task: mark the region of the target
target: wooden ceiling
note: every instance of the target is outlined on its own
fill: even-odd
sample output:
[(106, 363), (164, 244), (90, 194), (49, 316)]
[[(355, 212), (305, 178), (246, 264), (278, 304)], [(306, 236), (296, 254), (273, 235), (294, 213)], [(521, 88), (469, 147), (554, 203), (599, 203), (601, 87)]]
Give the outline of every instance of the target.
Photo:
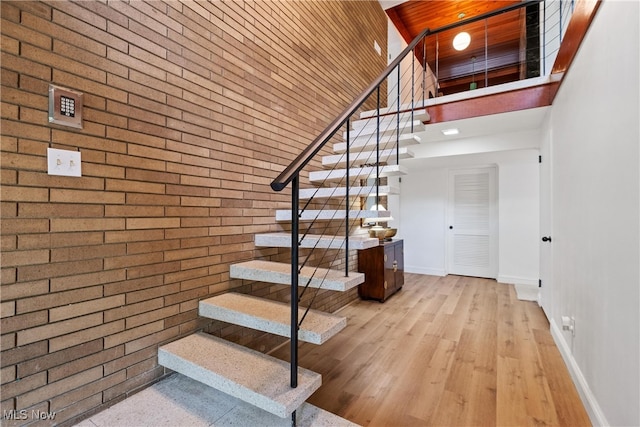
[[(522, 30), (524, 26), (525, 8), (501, 14), (497, 16), (438, 34), (427, 38), (427, 61), (433, 72), (437, 70), (440, 90), (444, 95), (469, 89), (469, 84), (474, 80), (480, 88), (485, 86), (485, 69), (490, 85), (519, 80), (521, 72), (520, 60), (523, 53)], [(463, 21), (520, 2), (516, 0), (410, 0), (386, 10), (388, 15), (405, 40), (409, 42), (426, 28), (435, 30), (454, 23)], [(459, 31), (467, 31), (471, 36), (471, 45), (461, 52), (455, 50), (452, 45), (453, 38)]]

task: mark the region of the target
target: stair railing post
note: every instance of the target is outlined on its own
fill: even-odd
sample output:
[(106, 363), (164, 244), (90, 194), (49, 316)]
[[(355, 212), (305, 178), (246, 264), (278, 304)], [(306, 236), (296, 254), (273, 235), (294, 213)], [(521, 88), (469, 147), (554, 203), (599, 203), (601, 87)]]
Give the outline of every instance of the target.
[(413, 124), (415, 105), (415, 51), (412, 51), (412, 56), (411, 54), (412, 59), (411, 64), (411, 116), (411, 127), (410, 131), (413, 132)]
[(292, 205), (291, 209), (292, 225), (291, 250), (291, 324), (290, 351), (290, 384), (292, 388), (297, 388), (298, 372), (298, 287), (299, 277), (298, 273), (299, 265), (299, 211), (299, 174), (296, 174), (292, 180)]
[(346, 124), (346, 170), (346, 184), (345, 213), (345, 277), (348, 277), (349, 273), (349, 218), (350, 200), (349, 196), (350, 188), (350, 173), (349, 175), (350, 167), (350, 119), (347, 119)]
[[(396, 164), (398, 164), (399, 166), (400, 160), (399, 144), (400, 138), (400, 116), (401, 104), (400, 100), (401, 92), (400, 85), (401, 87), (400, 66), (398, 64), (398, 71), (397, 94), (397, 115), (396, 138)], [(412, 106), (411, 117), (413, 121), (413, 102)]]
[(422, 106), (424, 109), (425, 105), (427, 85), (426, 75), (427, 63), (426, 40), (426, 35), (422, 40), (423, 51), (423, 55), (422, 78), (423, 82), (422, 87), (423, 88), (422, 93)]
[(485, 46), (485, 82), (484, 86), (486, 89), (489, 85), (488, 78), (488, 19), (484, 19), (485, 27), (485, 42), (484, 40)]
[(375, 181), (376, 189), (376, 202), (375, 206), (378, 207), (380, 203), (379, 189), (380, 179), (380, 173), (379, 169), (380, 163), (380, 105), (380, 85), (377, 88), (377, 107), (376, 124), (377, 128), (376, 133), (376, 177)]

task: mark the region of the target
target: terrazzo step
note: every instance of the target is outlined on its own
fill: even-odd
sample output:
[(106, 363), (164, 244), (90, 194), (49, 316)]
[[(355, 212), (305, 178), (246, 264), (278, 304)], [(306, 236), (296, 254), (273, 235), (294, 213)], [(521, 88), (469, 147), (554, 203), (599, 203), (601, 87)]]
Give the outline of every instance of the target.
[[(395, 148), (396, 144), (399, 143), (400, 147), (414, 145), (422, 143), (420, 137), (412, 133), (400, 135), (398, 138), (395, 134), (381, 137), (380, 140), (380, 149), (388, 149)], [(368, 136), (363, 138), (352, 138), (349, 147), (352, 152), (361, 150), (367, 148), (375, 149), (377, 145), (376, 137)], [(333, 153), (344, 153), (347, 148), (346, 142), (341, 142), (333, 144)]]
[[(291, 285), (291, 265), (288, 263), (281, 263), (269, 261), (257, 260), (254, 260), (230, 265), (230, 278), (267, 282), (271, 283), (287, 285)], [(319, 288), (336, 291), (347, 291), (364, 282), (365, 278), (364, 273), (349, 272), (349, 276), (345, 276), (343, 271), (305, 266), (301, 270), (299, 276), (299, 285), (307, 285), (313, 288)]]
[[(399, 124), (395, 121), (388, 121), (384, 127), (381, 123), (379, 128), (375, 119), (370, 121), (370, 124), (358, 129), (353, 129), (348, 133), (350, 139), (355, 138), (360, 138), (367, 135), (378, 135), (378, 128), (380, 135), (394, 135), (398, 133), (402, 134), (412, 132), (423, 130), (425, 124), (420, 120), (401, 120)], [(343, 131), (343, 139), (347, 140), (347, 132)]]
[[(335, 169), (333, 170), (311, 171), (309, 174), (309, 181), (320, 183), (327, 181), (331, 181), (340, 180), (346, 177), (347, 173), (347, 169)], [(385, 165), (378, 168), (378, 173), (379, 177), (385, 177), (402, 175), (406, 175), (408, 172), (407, 168), (402, 165)], [(349, 169), (349, 178), (369, 178), (376, 177), (376, 166), (366, 166), (362, 167)]]
[[(289, 338), (291, 337), (291, 308), (289, 304), (252, 296), (230, 292), (199, 301), (199, 315), (205, 317)], [(308, 342), (314, 344), (322, 344), (346, 327), (346, 318), (315, 310), (309, 310), (298, 330), (298, 337), (300, 341)], [(302, 319), (306, 308), (300, 308), (298, 318)]]
[[(334, 197), (341, 198), (345, 197), (347, 193), (347, 187), (324, 187), (322, 188), (315, 188), (301, 189), (299, 193), (300, 200), (304, 200), (312, 198), (330, 198)], [(358, 186), (356, 187), (349, 187), (349, 197), (365, 197), (377, 194), (376, 193), (376, 186)], [(399, 187), (395, 186), (386, 185), (384, 186), (378, 186), (379, 196), (394, 195), (400, 194)]]
[(162, 346), (158, 351), (158, 363), (163, 366), (283, 418), (288, 416), (305, 402), (321, 385), (321, 375), (303, 368), (298, 368), (298, 387), (290, 388), (290, 365), (286, 362), (208, 334), (196, 333)]
[[(414, 158), (414, 153), (410, 151), (407, 147), (401, 147), (397, 150), (395, 148), (380, 150), (380, 155), (376, 156), (376, 151), (363, 151), (356, 153), (352, 153), (349, 157), (349, 162), (356, 165), (382, 163), (382, 162), (393, 163), (397, 163), (398, 153), (400, 159)], [(322, 161), (322, 165), (326, 168), (336, 166), (346, 166), (347, 161), (346, 152), (342, 154), (323, 156)]]
[[(325, 210), (306, 210), (299, 214), (299, 220), (304, 221), (327, 220), (342, 220), (347, 216), (347, 212), (343, 209), (339, 210), (327, 209)], [(387, 218), (391, 216), (390, 211), (374, 210), (348, 210), (348, 219), (373, 218)], [(291, 210), (276, 210), (276, 221), (292, 221), (292, 215)]]
[[(341, 249), (346, 249), (346, 241), (344, 236), (305, 235), (307, 236), (300, 235), (301, 240), (300, 245), (301, 248), (318, 248)], [(291, 234), (287, 233), (265, 233), (255, 235), (255, 246), (264, 247), (276, 247), (291, 248)], [(378, 246), (380, 241), (376, 238), (371, 238), (367, 236), (349, 236), (349, 250), (353, 250), (366, 249)]]
[[(421, 124), (430, 120), (430, 116), (426, 110), (414, 110), (413, 115), (411, 111), (405, 111), (400, 113), (400, 123), (414, 121), (420, 121)], [(356, 131), (369, 126), (377, 126), (377, 115), (375, 111), (368, 115), (360, 118), (362, 119), (351, 122), (351, 128)], [(381, 129), (391, 126), (397, 127), (398, 121), (398, 115), (395, 111), (391, 112), (387, 112), (381, 111), (380, 122)]]

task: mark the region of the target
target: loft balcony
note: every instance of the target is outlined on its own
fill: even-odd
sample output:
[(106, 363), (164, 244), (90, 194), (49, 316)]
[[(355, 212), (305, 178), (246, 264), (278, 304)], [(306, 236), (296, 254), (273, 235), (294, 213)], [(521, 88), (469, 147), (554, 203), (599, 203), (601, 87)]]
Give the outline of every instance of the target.
[[(395, 39), (390, 31), (389, 48), (390, 58), (422, 34), (426, 28), (432, 29), (398, 65), (388, 77), (386, 99), (389, 112), (393, 111), (426, 107), (431, 124), (549, 106), (553, 100), (565, 71), (583, 36), (597, 7), (598, 2), (552, 0), (536, 1), (510, 1), (500, 2), (501, 9), (495, 11), (495, 2), (478, 1), (470, 2), (401, 2), (380, 0), (398, 34)], [(468, 34), (468, 45), (454, 48), (454, 39), (461, 33)]]

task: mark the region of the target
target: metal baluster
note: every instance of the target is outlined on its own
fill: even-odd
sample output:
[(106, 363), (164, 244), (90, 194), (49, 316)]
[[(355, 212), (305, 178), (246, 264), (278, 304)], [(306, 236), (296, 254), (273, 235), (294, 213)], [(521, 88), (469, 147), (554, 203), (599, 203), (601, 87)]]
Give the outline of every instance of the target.
[[(400, 63), (398, 66), (397, 99), (397, 117), (396, 140), (396, 162), (399, 166), (399, 152), (400, 130), (400, 112), (401, 104), (400, 100), (401, 92), (400, 85), (401, 87), (401, 76)], [(412, 120), (413, 118), (413, 109), (412, 111)]]
[(345, 226), (345, 277), (349, 277), (349, 217), (350, 199), (349, 200), (350, 185), (350, 119), (347, 119), (346, 124), (346, 194), (345, 203), (346, 207)]
[(484, 86), (485, 88), (489, 86), (488, 81), (488, 36), (487, 19), (484, 20), (485, 26), (485, 74), (485, 84)]
[(436, 34), (435, 49), (435, 54), (436, 82), (436, 86), (434, 89), (436, 93), (435, 95), (437, 98), (439, 91), (438, 93), (439, 87), (438, 88), (439, 82), (439, 36), (440, 35)]
[(422, 69), (423, 73), (422, 96), (422, 107), (425, 107), (426, 91), (427, 90), (426, 85), (427, 85), (426, 78), (427, 61), (426, 52), (426, 36), (422, 39), (423, 51), (423, 64)]
[(415, 53), (416, 52), (412, 51), (411, 56), (412, 56), (411, 67), (412, 74), (411, 83), (412, 81), (411, 90), (411, 132), (413, 132), (414, 107), (415, 85)]
[(292, 388), (297, 388), (298, 364), (298, 307), (299, 257), (299, 211), (299, 174), (296, 174), (291, 182), (292, 186), (292, 208), (291, 206), (292, 222), (291, 253), (291, 315), (290, 360), (290, 384)]
[(376, 124), (377, 122), (376, 142), (377, 140), (376, 147), (376, 183), (375, 181), (376, 189), (376, 208), (380, 204), (379, 195), (379, 174), (380, 152), (380, 86), (377, 86), (377, 117)]

